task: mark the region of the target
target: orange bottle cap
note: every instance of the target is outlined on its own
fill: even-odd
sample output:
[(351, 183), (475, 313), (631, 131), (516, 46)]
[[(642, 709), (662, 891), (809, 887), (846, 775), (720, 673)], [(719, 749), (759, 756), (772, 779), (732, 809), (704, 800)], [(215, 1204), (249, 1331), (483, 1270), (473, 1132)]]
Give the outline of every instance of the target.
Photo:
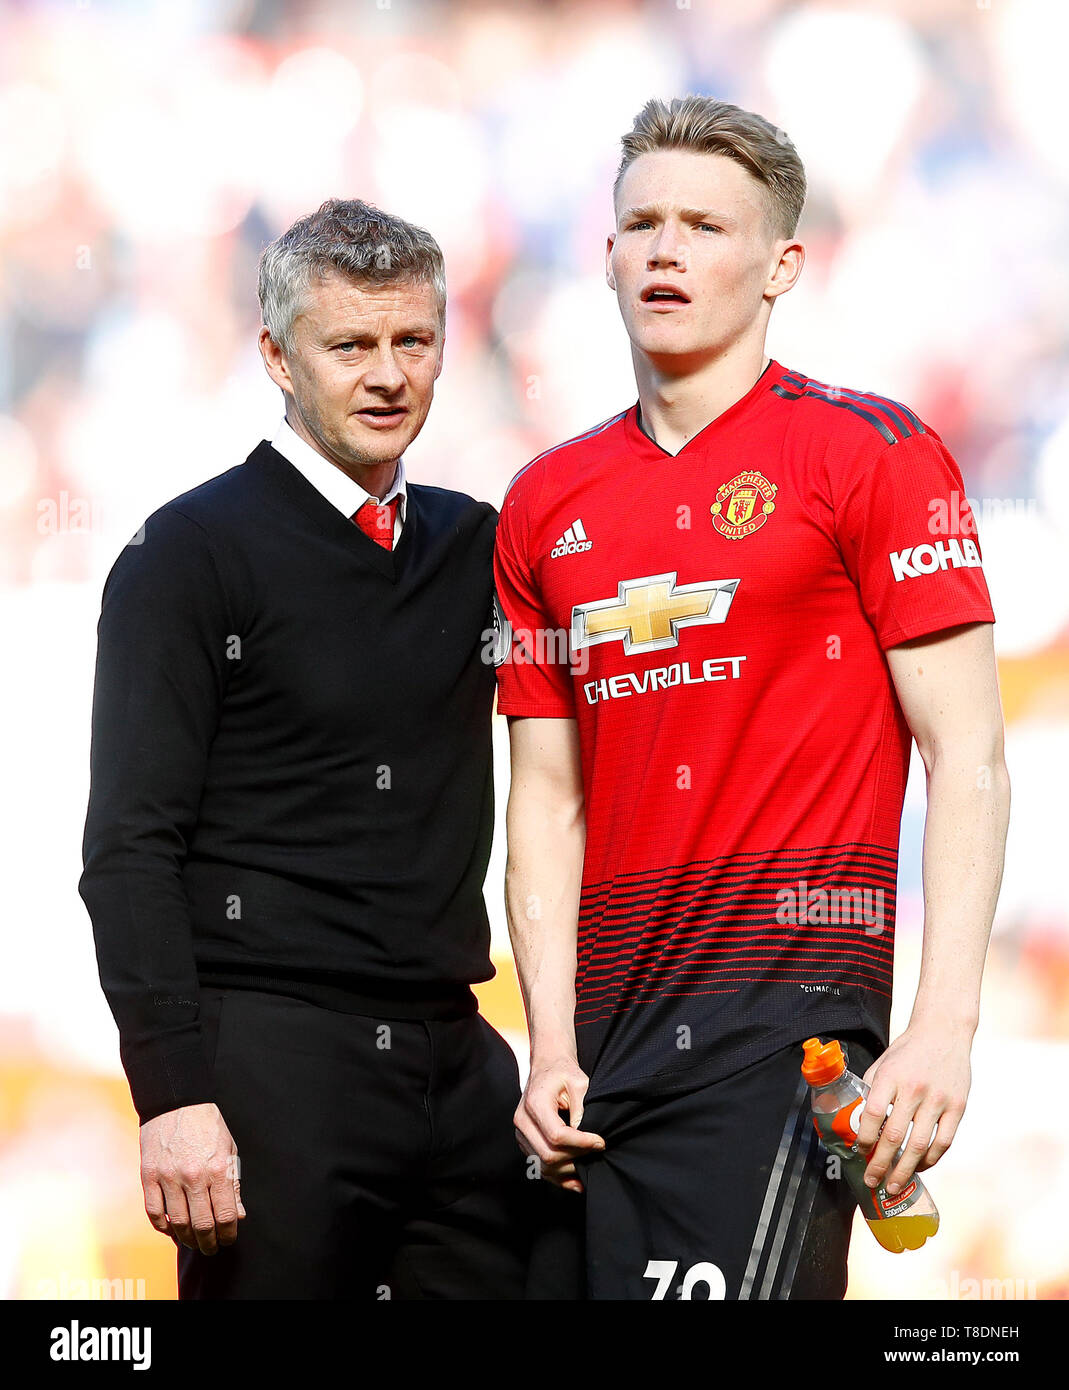
[(827, 1084), (837, 1079), (845, 1069), (845, 1062), (842, 1047), (835, 1039), (823, 1045), (817, 1037), (804, 1041), (803, 1048), (805, 1055), (801, 1068), (803, 1076), (810, 1085), (817, 1086)]

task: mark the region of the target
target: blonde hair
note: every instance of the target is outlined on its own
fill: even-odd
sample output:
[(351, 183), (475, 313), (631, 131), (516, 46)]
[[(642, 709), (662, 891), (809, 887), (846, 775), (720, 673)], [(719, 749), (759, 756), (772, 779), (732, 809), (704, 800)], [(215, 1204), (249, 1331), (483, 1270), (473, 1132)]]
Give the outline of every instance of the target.
[(803, 165), (787, 134), (759, 115), (705, 96), (689, 95), (666, 103), (659, 99), (650, 99), (635, 119), (632, 131), (622, 137), (622, 159), (613, 187), (614, 201), (626, 171), (638, 156), (660, 150), (675, 149), (726, 156), (745, 168), (766, 190), (769, 224), (777, 237), (794, 237), (806, 196), (806, 179)]

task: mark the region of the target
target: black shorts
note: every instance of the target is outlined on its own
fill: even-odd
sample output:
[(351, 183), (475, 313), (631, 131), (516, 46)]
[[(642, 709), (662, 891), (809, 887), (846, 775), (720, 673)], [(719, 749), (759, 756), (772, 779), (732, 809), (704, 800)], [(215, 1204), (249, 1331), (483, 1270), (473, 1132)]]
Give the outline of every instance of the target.
[[(606, 1152), (579, 1164), (585, 1191), (582, 1196), (556, 1189), (545, 1197), (546, 1214), (532, 1266), (528, 1297), (645, 1300), (835, 1300), (844, 1297), (854, 1199), (817, 1139), (810, 1114), (808, 1088), (801, 1077), (802, 1039), (718, 1082), (661, 1099), (595, 1100), (584, 1113), (580, 1129), (604, 1136)], [(866, 1034), (840, 1033), (851, 1070), (861, 1076), (879, 1053), (877, 1040)]]

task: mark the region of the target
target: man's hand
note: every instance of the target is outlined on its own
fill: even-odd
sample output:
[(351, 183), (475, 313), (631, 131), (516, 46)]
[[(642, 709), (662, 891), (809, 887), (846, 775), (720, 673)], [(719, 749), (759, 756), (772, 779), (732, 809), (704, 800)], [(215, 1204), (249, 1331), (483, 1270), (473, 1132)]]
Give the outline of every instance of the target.
[[(973, 1029), (965, 1026), (911, 1025), (865, 1073), (864, 1080), (871, 1088), (858, 1128), (857, 1142), (861, 1153), (871, 1151), (864, 1182), (873, 1189), (882, 1182), (892, 1196), (905, 1187), (916, 1172), (931, 1168), (949, 1148), (965, 1108), (971, 1082), (970, 1053)], [(913, 1128), (899, 1162), (891, 1166), (912, 1121)]]
[(220, 1246), (235, 1243), (239, 1222), (246, 1214), (240, 1195), (239, 1169), (236, 1145), (215, 1103), (206, 1103), (175, 1109), (146, 1122), (140, 1129), (141, 1175), (146, 1211), (154, 1228), (192, 1249), (211, 1256)]
[[(517, 1140), (524, 1152), (535, 1155), (539, 1159), (542, 1177), (568, 1190), (581, 1192), (583, 1187), (576, 1170), (575, 1157), (583, 1152), (605, 1150), (605, 1141), (598, 1135), (578, 1130), (583, 1111), (583, 1102), (589, 1083), (574, 1057), (561, 1056), (544, 1063), (534, 1061), (525, 1091), (514, 1117)], [(568, 1113), (567, 1123), (559, 1115), (562, 1110)]]

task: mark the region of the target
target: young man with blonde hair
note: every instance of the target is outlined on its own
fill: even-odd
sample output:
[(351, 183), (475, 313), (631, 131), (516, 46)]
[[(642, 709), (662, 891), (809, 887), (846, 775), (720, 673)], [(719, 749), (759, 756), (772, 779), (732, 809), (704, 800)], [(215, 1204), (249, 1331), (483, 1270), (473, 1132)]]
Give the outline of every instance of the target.
[[(1009, 800), (987, 590), (959, 469), (936, 432), (906, 406), (874, 393), (827, 385), (769, 358), (764, 345), (772, 305), (798, 281), (806, 254), (797, 234), (806, 177), (792, 142), (760, 116), (702, 97), (649, 102), (624, 140), (606, 266), (632, 346), (638, 404), (534, 460), (510, 485), (498, 530), (495, 588), (514, 635), (511, 656), (499, 671), (499, 708), (510, 717), (513, 775), (509, 807), (508, 913), (531, 1030), (531, 1073), (515, 1122), (522, 1145), (573, 1206), (586, 1238), (585, 1281), (571, 1296), (636, 1299), (842, 1298), (853, 1200), (818, 1148), (799, 1071), (805, 1038), (837, 1036), (873, 1087), (857, 1139), (870, 1156), (866, 1179), (898, 1193), (947, 1150), (965, 1106), (982, 968), (1001, 872)], [(911, 739), (928, 771), (923, 966), (909, 1026), (889, 1041), (897, 846)], [(551, 661), (537, 633), (570, 630), (570, 661)]]

